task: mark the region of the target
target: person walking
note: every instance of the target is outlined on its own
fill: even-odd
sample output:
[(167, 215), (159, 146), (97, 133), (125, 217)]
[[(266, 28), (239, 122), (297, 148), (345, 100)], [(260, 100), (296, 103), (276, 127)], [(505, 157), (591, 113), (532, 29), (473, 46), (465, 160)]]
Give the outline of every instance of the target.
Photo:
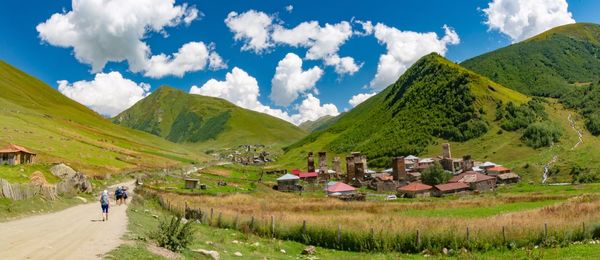
[(122, 189), (122, 202), (126, 205), (127, 205), (127, 201), (128, 197), (127, 187), (123, 186)]
[(123, 192), (121, 185), (120, 187), (119, 185), (115, 191), (115, 198), (117, 205), (121, 205), (122, 204), (122, 200)]
[(102, 193), (101, 197), (100, 195), (100, 201), (102, 212), (102, 219), (103, 221), (107, 221), (108, 219), (108, 213), (109, 205), (110, 205), (108, 192), (109, 191), (105, 190)]

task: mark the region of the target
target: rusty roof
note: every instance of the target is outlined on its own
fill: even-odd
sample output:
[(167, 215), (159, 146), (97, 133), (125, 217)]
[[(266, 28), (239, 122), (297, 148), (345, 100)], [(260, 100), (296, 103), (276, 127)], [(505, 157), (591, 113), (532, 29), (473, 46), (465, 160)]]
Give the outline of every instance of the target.
[(398, 189), (398, 191), (407, 192), (426, 191), (431, 189), (433, 187), (428, 185), (416, 182), (412, 182), (414, 183), (411, 183)]
[(495, 177), (487, 175), (472, 171), (468, 171), (452, 177), (452, 178), (448, 181), (452, 183), (459, 182), (463, 182), (468, 183), (486, 181), (486, 180), (495, 179)]
[(11, 153), (22, 152), (36, 155), (25, 148), (24, 147), (13, 144), (10, 144), (5, 147), (0, 149), (0, 153)]
[(469, 187), (470, 186), (462, 182), (455, 182), (453, 183), (449, 183), (436, 185), (433, 187), (441, 191), (448, 191), (457, 190), (468, 189)]
[(487, 171), (492, 171), (499, 172), (506, 171), (510, 171), (510, 169), (500, 166), (497, 166), (487, 169)]

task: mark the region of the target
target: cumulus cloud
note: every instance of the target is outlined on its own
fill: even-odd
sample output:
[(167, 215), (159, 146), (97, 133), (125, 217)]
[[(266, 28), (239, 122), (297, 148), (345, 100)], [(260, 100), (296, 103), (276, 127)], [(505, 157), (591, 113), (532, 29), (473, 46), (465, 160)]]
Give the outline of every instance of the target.
[(150, 94), (150, 85), (143, 83), (137, 83), (131, 80), (125, 78), (118, 72), (112, 72), (108, 73), (100, 73), (96, 74), (94, 79), (90, 81), (78, 81), (71, 83), (65, 80), (57, 81), (59, 91), (66, 96), (80, 103), (89, 107), (93, 110), (101, 114), (113, 117), (124, 110), (130, 107), (138, 101)]
[(339, 112), (337, 108), (334, 104), (329, 103), (321, 105), (320, 100), (309, 93), (306, 97), (300, 104), (297, 108), (298, 113), (291, 116), (292, 122), (297, 125), (307, 121), (314, 121), (324, 116), (328, 115), (335, 116), (339, 115)]
[(291, 13), (292, 12), (294, 8), (293, 5), (287, 5), (285, 8), (285, 10), (289, 13)]
[[(208, 54), (197, 50), (186, 54), (206, 54), (206, 56), (180, 57), (180, 60), (187, 60), (185, 66), (188, 70), (167, 65), (177, 54), (170, 56), (163, 54), (151, 57), (150, 47), (143, 40), (152, 32), (167, 36), (165, 29), (182, 24), (188, 25), (201, 15), (195, 7), (186, 4), (176, 5), (174, 0), (148, 0), (128, 1), (112, 0), (94, 1), (72, 0), (72, 11), (53, 14), (50, 18), (36, 26), (40, 39), (51, 45), (66, 48), (73, 48), (73, 52), (77, 60), (83, 63), (91, 65), (93, 72), (101, 72), (108, 62), (118, 62), (127, 61), (132, 72), (147, 72), (151, 75), (180, 75), (185, 72), (203, 69), (199, 64), (205, 64)], [(194, 46), (198, 46), (196, 42), (182, 46), (180, 50)]]
[(445, 25), (443, 27), (445, 33), (443, 37), (439, 37), (435, 32), (430, 32), (422, 33), (411, 31), (402, 31), (396, 28), (388, 26), (379, 22), (373, 29), (373, 33), (380, 44), (385, 44), (387, 49), (387, 53), (381, 55), (379, 61), (376, 74), (374, 78), (370, 83), (370, 87), (376, 90), (381, 90), (396, 81), (402, 73), (403, 73), (415, 62), (424, 55), (434, 52), (444, 55), (447, 50), (447, 45), (454, 45), (459, 43), (460, 39), (457, 33), (451, 28)]
[(147, 69), (143, 75), (154, 78), (160, 78), (167, 75), (172, 75), (182, 77), (186, 72), (203, 70), (208, 63), (209, 69), (219, 69), (226, 68), (227, 66), (219, 55), (211, 49), (213, 48), (205, 45), (203, 42), (192, 42), (184, 44), (177, 53), (170, 55), (161, 54), (152, 56), (148, 62)]
[(339, 114), (334, 104), (327, 104), (321, 105), (319, 100), (311, 94), (296, 108), (297, 113), (290, 116), (287, 112), (280, 109), (275, 109), (261, 103), (258, 99), (260, 95), (260, 89), (256, 79), (240, 68), (234, 67), (231, 72), (227, 74), (224, 81), (212, 79), (208, 81), (200, 87), (196, 86), (192, 86), (190, 90), (190, 94), (195, 94), (223, 98), (241, 107), (270, 115), (287, 121), (297, 125), (308, 120), (314, 120), (316, 115), (335, 115)]
[(361, 66), (357, 64), (352, 57), (347, 57), (339, 58), (338, 52), (340, 48), (353, 34), (351, 23), (345, 21), (335, 24), (326, 23), (322, 28), (317, 21), (311, 21), (309, 22), (304, 22), (291, 29), (287, 29), (280, 25), (274, 25), (272, 36), (273, 41), (278, 44), (284, 44), (296, 47), (304, 47), (308, 49), (304, 57), (309, 60), (323, 60), (326, 66), (334, 66), (337, 74), (347, 74), (351, 75), (358, 71)]
[(236, 12), (230, 12), (225, 20), (225, 23), (230, 30), (230, 31), (234, 33), (234, 39), (237, 41), (244, 41), (242, 48), (243, 51), (253, 51), (257, 53), (261, 53), (269, 48), (273, 45), (270, 39), (270, 30), (274, 19), (266, 13), (253, 10), (248, 11), (240, 14)]
[(288, 53), (277, 65), (275, 74), (272, 80), (272, 86), (270, 98), (276, 105), (287, 106), (297, 99), (299, 95), (313, 89), (316, 83), (321, 77), (323, 75), (323, 71), (317, 66), (304, 71), (302, 68), (302, 59), (294, 53)]
[(497, 30), (511, 38), (514, 43), (528, 38), (554, 27), (575, 22), (571, 14), (568, 10), (568, 4), (566, 0), (493, 0), (483, 11), (487, 19), (485, 22), (490, 30)]
[(377, 94), (378, 93), (361, 93), (359, 94), (355, 95), (347, 102), (353, 107), (355, 107), (371, 97)]

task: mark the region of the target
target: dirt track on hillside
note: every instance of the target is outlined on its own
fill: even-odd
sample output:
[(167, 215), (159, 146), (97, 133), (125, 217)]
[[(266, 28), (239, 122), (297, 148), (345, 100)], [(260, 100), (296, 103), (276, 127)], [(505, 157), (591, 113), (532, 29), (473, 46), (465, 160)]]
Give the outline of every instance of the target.
[[(101, 211), (99, 203), (95, 201), (91, 203), (80, 205), (61, 211), (48, 214), (29, 217), (0, 224), (0, 259), (97, 259), (118, 246), (123, 242), (121, 238), (127, 230), (127, 224), (126, 205), (117, 206), (112, 199), (109, 211), (109, 221), (103, 222), (101, 216)], [(129, 186), (129, 193), (133, 191), (133, 181), (119, 185)]]

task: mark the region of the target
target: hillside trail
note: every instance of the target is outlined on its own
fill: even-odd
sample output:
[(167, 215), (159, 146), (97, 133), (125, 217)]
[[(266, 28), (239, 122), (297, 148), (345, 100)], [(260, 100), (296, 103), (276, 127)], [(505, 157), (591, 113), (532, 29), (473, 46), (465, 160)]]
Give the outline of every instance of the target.
[[(109, 221), (102, 222), (100, 203), (95, 199), (90, 203), (76, 206), (57, 212), (29, 217), (8, 222), (0, 223), (0, 259), (99, 259), (122, 243), (121, 237), (125, 234), (127, 227), (126, 205), (117, 206), (112, 197), (109, 212)], [(133, 192), (134, 181), (114, 185), (109, 188), (109, 195), (114, 193), (114, 189), (118, 186), (127, 186), (129, 194)]]
[[(577, 133), (578, 137), (578, 142), (571, 147), (571, 150), (575, 150), (579, 145), (583, 143), (583, 135), (580, 129), (577, 128), (575, 120), (572, 118), (572, 114), (570, 112), (567, 118), (569, 122), (570, 127)], [(546, 164), (544, 166), (544, 171), (542, 179), (542, 184), (545, 184), (547, 180), (549, 171), (552, 164), (554, 164), (558, 159), (558, 155), (554, 155), (550, 161)]]

